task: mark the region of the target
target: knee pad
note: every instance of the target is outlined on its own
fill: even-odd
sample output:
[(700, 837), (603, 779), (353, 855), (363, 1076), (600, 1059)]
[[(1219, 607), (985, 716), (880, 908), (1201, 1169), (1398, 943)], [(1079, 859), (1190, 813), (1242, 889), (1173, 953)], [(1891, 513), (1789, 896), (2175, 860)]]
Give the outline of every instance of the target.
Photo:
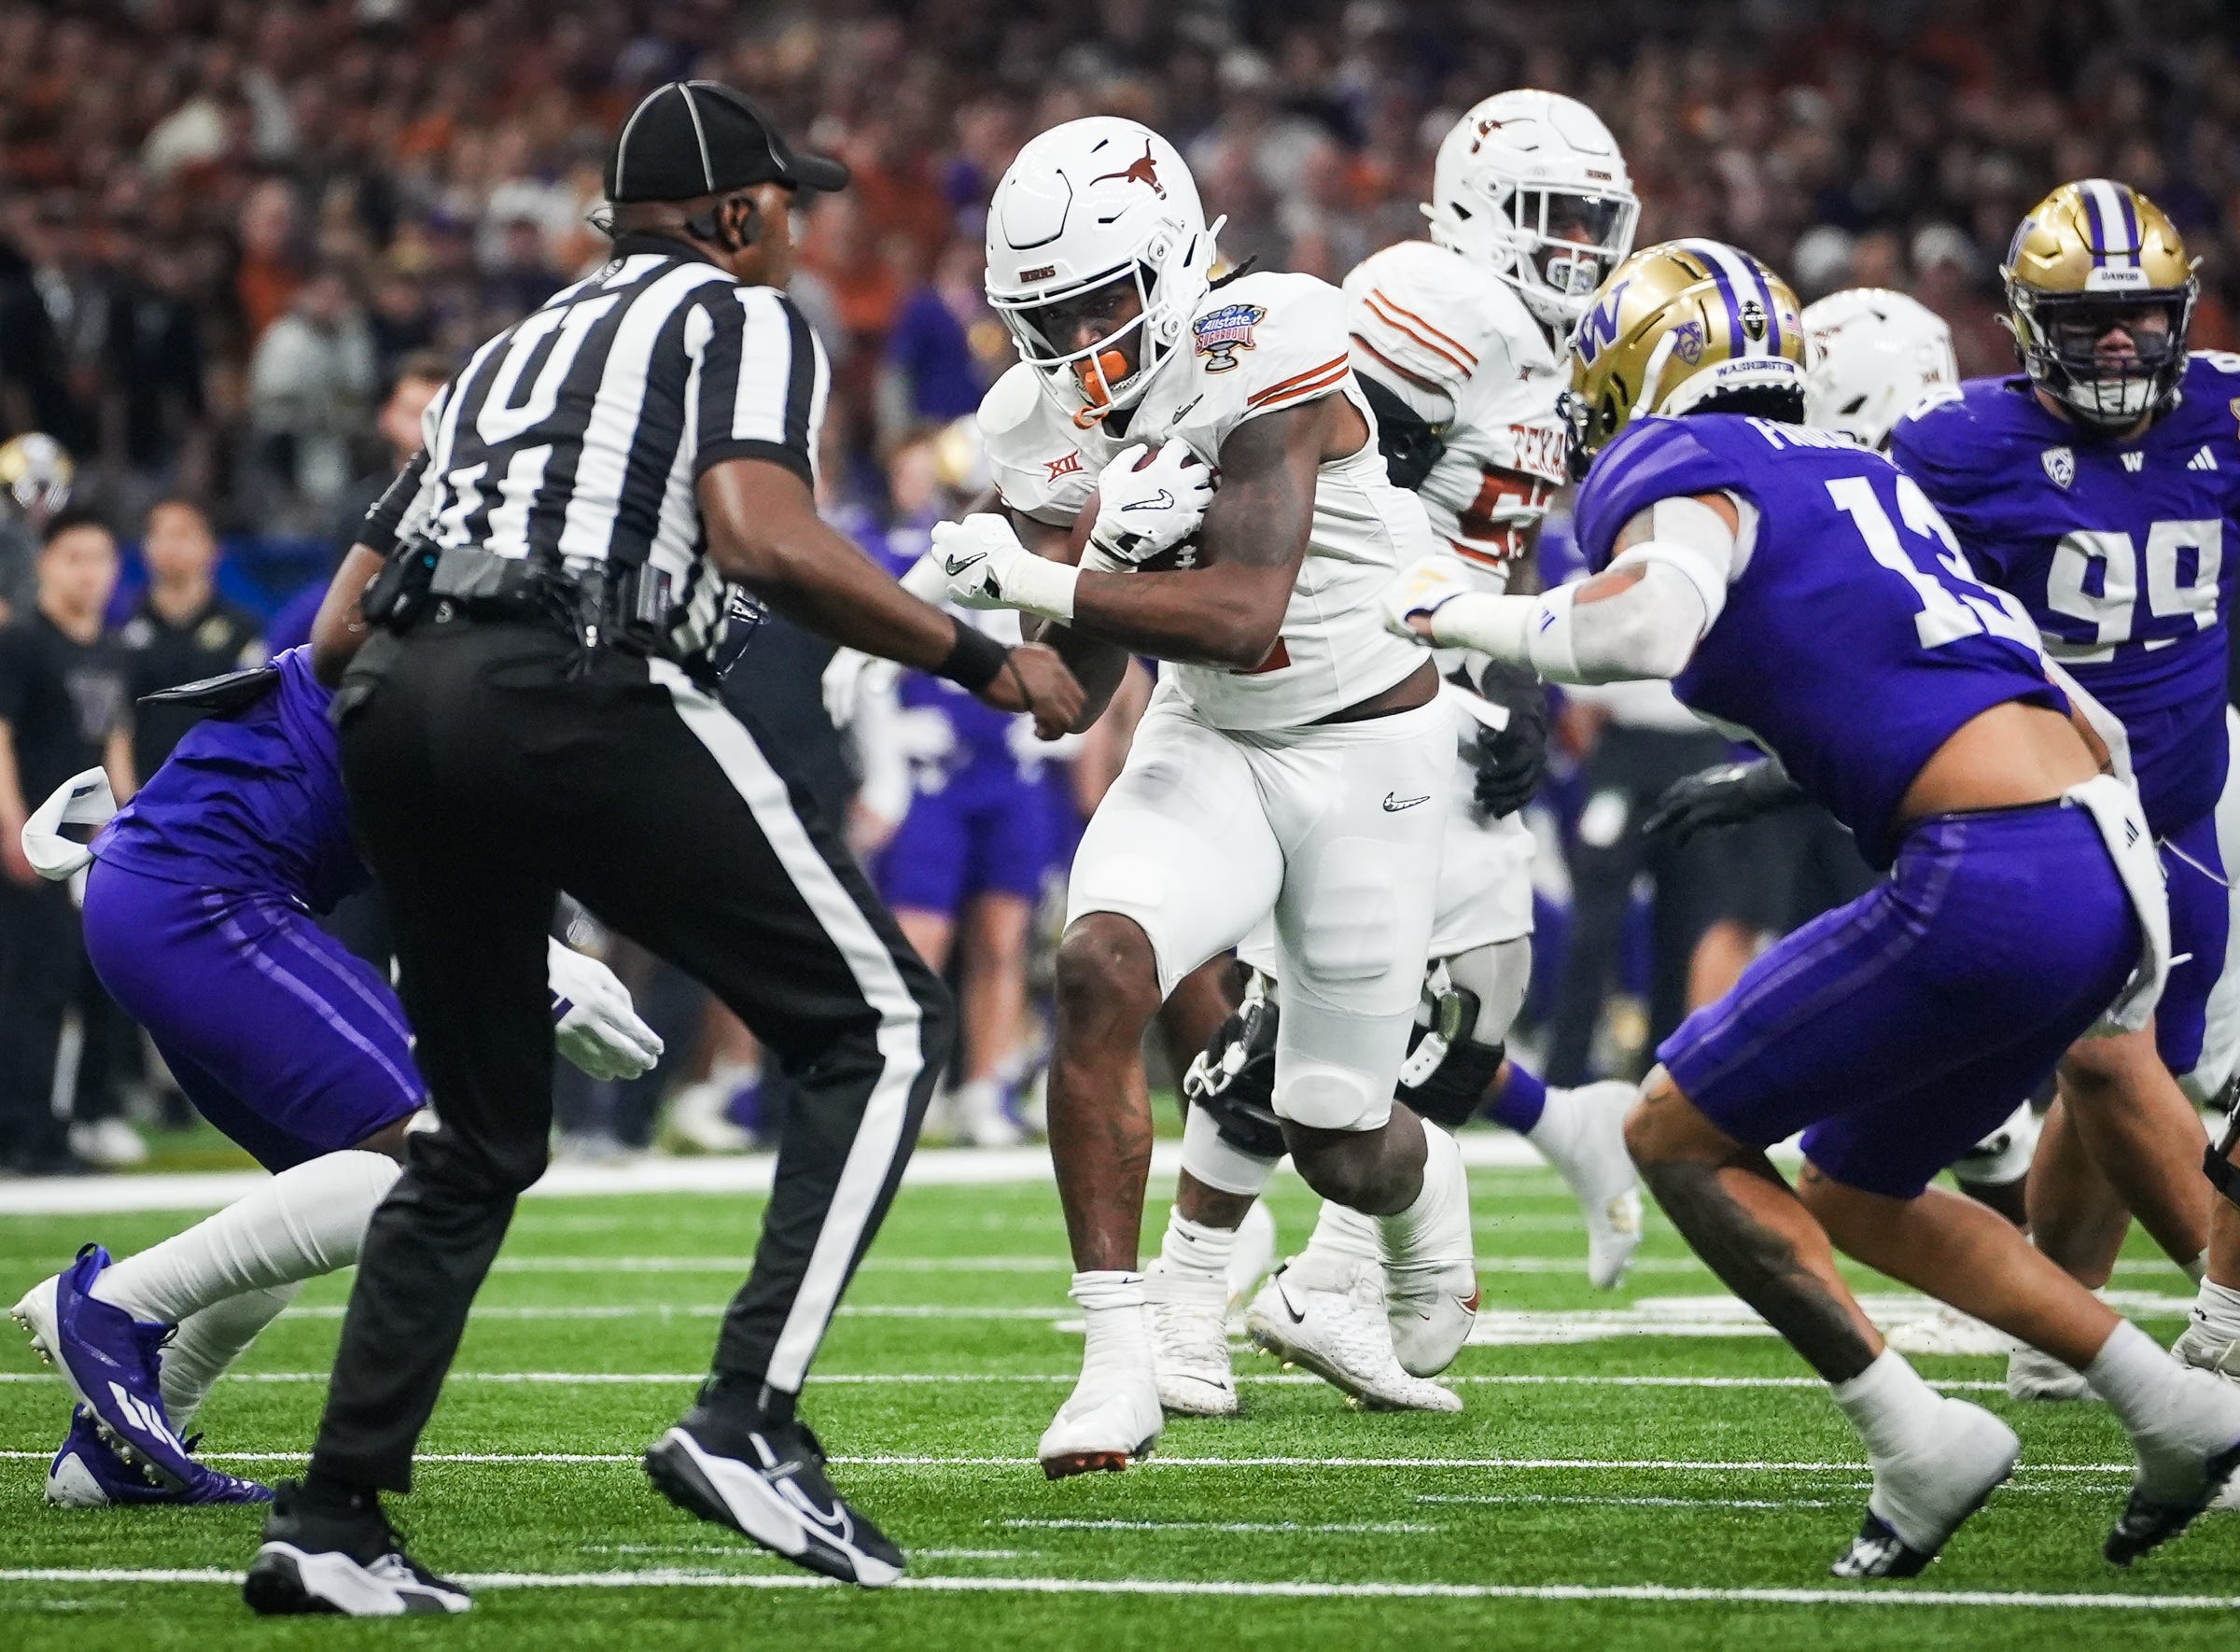
[(1408, 1077), (1419, 1057), (1432, 1042), (1433, 1029), (1417, 1028), (1412, 1034), (1409, 1064), (1404, 1068), (1396, 1097), (1422, 1117), (1453, 1132), (1475, 1117), (1505, 1057), (1505, 1044), (1488, 1046), (1466, 1041), (1445, 1048), (1428, 1072), (1411, 1084)]
[(1264, 1159), (1279, 1157), (1287, 1151), (1273, 1103), (1275, 1056), (1280, 1007), (1266, 997), (1262, 979), (1256, 976), (1242, 1004), (1222, 1023), (1183, 1079), (1182, 1090), (1187, 1103), (1207, 1113), (1224, 1141), (1249, 1155)]
[(1309, 1128), (1340, 1131), (1363, 1131), (1379, 1128), (1391, 1116), (1392, 1096), (1365, 1070), (1295, 1055), (1287, 1063), (1277, 1090), (1276, 1112), (1281, 1118)]

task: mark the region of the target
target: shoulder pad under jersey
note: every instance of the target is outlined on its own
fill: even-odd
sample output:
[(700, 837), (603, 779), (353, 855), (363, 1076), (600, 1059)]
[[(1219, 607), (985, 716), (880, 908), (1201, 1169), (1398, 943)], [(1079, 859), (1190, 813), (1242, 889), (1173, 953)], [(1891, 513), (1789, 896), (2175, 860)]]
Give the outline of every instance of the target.
[(978, 409), (978, 419), (992, 479), (1005, 505), (1039, 521), (1063, 526), (1078, 516), (1094, 491), (1098, 468), (1090, 464), (1077, 435), (1042, 389), (1034, 368), (1022, 363), (1014, 365), (988, 389)]

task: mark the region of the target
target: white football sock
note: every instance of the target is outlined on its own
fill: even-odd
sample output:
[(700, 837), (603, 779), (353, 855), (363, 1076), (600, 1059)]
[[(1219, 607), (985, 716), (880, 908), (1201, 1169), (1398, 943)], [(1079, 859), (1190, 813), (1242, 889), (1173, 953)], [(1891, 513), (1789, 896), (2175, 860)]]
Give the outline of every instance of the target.
[(1085, 1311), (1085, 1339), (1082, 1385), (1087, 1388), (1092, 1378), (1110, 1372), (1125, 1378), (1152, 1369), (1152, 1351), (1143, 1312), (1145, 1281), (1141, 1271), (1101, 1270), (1075, 1273), (1068, 1294)]
[(1832, 1396), (1866, 1443), (1871, 1462), (1900, 1458), (1935, 1436), (1943, 1400), (1895, 1350), (1886, 1349), (1861, 1374), (1846, 1381), (1829, 1385)]
[(2221, 1341), (2240, 1341), (2240, 1290), (2235, 1290), (2205, 1279), (2200, 1285), (2191, 1317), (2192, 1323), (2208, 1336)]
[(1160, 1252), (1162, 1272), (1209, 1281), (1225, 1281), (1227, 1267), (1238, 1242), (1238, 1230), (1207, 1225), (1183, 1216), (1178, 1209), (1171, 1208)]
[(245, 1197), (184, 1232), (111, 1266), (98, 1277), (91, 1295), (124, 1309), (142, 1321), (175, 1325), (228, 1298), (322, 1275), (357, 1262), (371, 1216), (400, 1173), (400, 1166), (382, 1154), (343, 1150), (286, 1169)]
[(1197, 1181), (1218, 1191), (1242, 1197), (1260, 1197), (1272, 1178), (1280, 1158), (1264, 1158), (1249, 1154), (1221, 1137), (1217, 1122), (1202, 1107), (1192, 1105), (1186, 1115), (1181, 1166)]
[(1316, 1226), (1305, 1249), (1292, 1260), (1292, 1267), (1302, 1268), (1302, 1282), (1336, 1284), (1351, 1278), (1355, 1265), (1362, 1262), (1381, 1266), (1382, 1255), (1378, 1220), (1326, 1198), (1323, 1203)]
[(160, 1383), (164, 1407), (175, 1428), (184, 1435), (216, 1380), (301, 1291), (300, 1281), (243, 1292), (194, 1313), (179, 1323), (175, 1336), (161, 1355)]
[(1467, 1179), (1456, 1140), (1438, 1127), (1426, 1123), (1423, 1127), (1427, 1154), (1420, 1192), (1408, 1207), (1392, 1215), (1373, 1218), (1379, 1229), (1380, 1254), (1388, 1263), (1425, 1267), (1475, 1267), (1471, 1245)]

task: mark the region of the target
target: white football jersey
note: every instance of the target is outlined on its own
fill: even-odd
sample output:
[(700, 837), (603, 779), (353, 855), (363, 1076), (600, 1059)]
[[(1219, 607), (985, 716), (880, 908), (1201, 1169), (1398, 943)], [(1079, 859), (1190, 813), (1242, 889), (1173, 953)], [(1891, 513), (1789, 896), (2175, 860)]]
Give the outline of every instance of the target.
[(1407, 678), (1425, 658), (1421, 648), (1384, 630), (1377, 598), (1393, 573), (1437, 548), (1421, 504), (1391, 483), (1375, 439), (1375, 418), (1351, 371), (1343, 294), (1316, 277), (1270, 272), (1249, 273), (1211, 292), (1189, 325), (1187, 354), (1179, 346), (1129, 413), (1125, 432), (1078, 427), (1042, 391), (1032, 367), (1015, 366), (987, 394), (978, 415), (994, 480), (1007, 506), (1041, 522), (1068, 525), (1085, 508), (1104, 464), (1125, 446), (1180, 439), (1214, 468), (1228, 434), (1250, 418), (1338, 392), (1369, 422), (1370, 439), (1355, 455), (1323, 464), (1319, 471), (1309, 542), (1273, 651), (1250, 672), (1169, 663), (1161, 674), (1202, 719), (1218, 728), (1249, 732), (1303, 726), (1371, 697)]
[(1498, 593), (1554, 493), (1565, 483), (1564, 433), (1555, 407), (1566, 377), (1544, 330), (1514, 291), (1458, 254), (1421, 240), (1388, 246), (1364, 260), (1344, 281), (1351, 354), (1357, 369), (1393, 391), (1426, 421), (1441, 427), (1446, 448), (1418, 490), (1435, 535)]

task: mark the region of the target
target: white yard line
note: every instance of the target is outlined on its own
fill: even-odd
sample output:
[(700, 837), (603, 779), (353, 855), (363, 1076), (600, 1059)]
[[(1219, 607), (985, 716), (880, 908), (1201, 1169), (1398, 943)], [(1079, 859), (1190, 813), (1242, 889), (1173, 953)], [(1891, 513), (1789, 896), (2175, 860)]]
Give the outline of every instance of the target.
[[(1592, 1387), (1726, 1390), (1749, 1389), (1820, 1392), (1826, 1386), (1816, 1379), (1795, 1377), (1702, 1377), (1605, 1373), (1579, 1375), (1508, 1374), (1452, 1374), (1438, 1379), (1448, 1386)], [(453, 1371), (445, 1379), (456, 1383), (658, 1386), (698, 1383), (706, 1373), (515, 1372)], [(815, 1373), (810, 1379), (814, 1385), (879, 1385), (1072, 1384), (1079, 1373)], [(221, 1380), (270, 1384), (325, 1383), (329, 1374), (324, 1371), (227, 1372)], [(1322, 1379), (1302, 1372), (1239, 1372), (1235, 1380), (1246, 1384), (1308, 1386), (1321, 1384)], [(2005, 1392), (2005, 1382), (1994, 1379), (1933, 1379), (1933, 1386), (1945, 1391)], [(0, 1384), (33, 1384), (58, 1380), (49, 1371), (0, 1373)]]
[(1822, 1509), (1838, 1505), (1827, 1500), (1709, 1499), (1643, 1496), (1572, 1496), (1535, 1494), (1433, 1495), (1418, 1495), (1413, 1501), (1425, 1505), (1564, 1505), (1648, 1507), (1687, 1509), (1777, 1510), (1796, 1508)]
[[(238, 1198), (268, 1179), (259, 1170), (24, 1180), (0, 1185), (0, 1216), (214, 1209)], [(771, 1186), (775, 1159), (769, 1153), (725, 1157), (677, 1158), (651, 1155), (618, 1165), (558, 1165), (527, 1192), (531, 1198), (673, 1193), (761, 1194)], [(924, 1187), (1048, 1183), (1052, 1175), (1049, 1153), (1043, 1145), (1006, 1149), (926, 1149), (916, 1153), (904, 1173), (904, 1186)], [(1505, 1131), (1470, 1131), (1462, 1138), (1465, 1164), (1487, 1169), (1545, 1169), (1545, 1163), (1521, 1139)], [(1153, 1176), (1170, 1179), (1181, 1165), (1180, 1141), (1158, 1141), (1151, 1160)]]
[[(2240, 1596), (2209, 1595), (1862, 1589), (1681, 1588), (1654, 1585), (1532, 1585), (1216, 1580), (1150, 1578), (993, 1577), (905, 1575), (893, 1588), (937, 1592), (1115, 1595), (1339, 1600), (1363, 1599), (1600, 1601), (1670, 1603), (1868, 1606), (1902, 1609), (1937, 1607), (2135, 1611), (2229, 1611), (2240, 1605)], [(507, 1573), (455, 1575), (469, 1589), (701, 1588), (771, 1589), (843, 1588), (838, 1584), (799, 1574), (742, 1574), (651, 1569), (573, 1574)], [(0, 1568), (0, 1583), (239, 1585), (239, 1575), (220, 1569)]]
[(1434, 1523), (1392, 1521), (1310, 1523), (1285, 1521), (1216, 1521), (1099, 1519), (1015, 1519), (994, 1522), (1008, 1529), (1065, 1531), (1113, 1531), (1147, 1532), (1322, 1534), (1378, 1533), (1425, 1533), (1441, 1530)]
[[(1136, 1465), (1149, 1471), (1200, 1470), (1231, 1471), (1276, 1468), (1432, 1471), (1467, 1470), (1753, 1473), (1855, 1476), (1868, 1471), (1862, 1462), (1743, 1460), (1628, 1460), (1505, 1458), (1257, 1456), (1240, 1457), (1159, 1457)], [(573, 1453), (420, 1452), (416, 1463), (473, 1465), (637, 1464), (642, 1460), (638, 1452)], [(1040, 1469), (1034, 1458), (993, 1455), (892, 1453), (830, 1457), (832, 1464), (873, 1468), (986, 1467)], [(2131, 1477), (2136, 1465), (2132, 1463), (2023, 1464), (2016, 1473)], [(296, 1463), (304, 1461), (305, 1452), (218, 1451), (202, 1454), (205, 1462)], [(0, 1449), (0, 1460), (46, 1462), (51, 1451)]]

